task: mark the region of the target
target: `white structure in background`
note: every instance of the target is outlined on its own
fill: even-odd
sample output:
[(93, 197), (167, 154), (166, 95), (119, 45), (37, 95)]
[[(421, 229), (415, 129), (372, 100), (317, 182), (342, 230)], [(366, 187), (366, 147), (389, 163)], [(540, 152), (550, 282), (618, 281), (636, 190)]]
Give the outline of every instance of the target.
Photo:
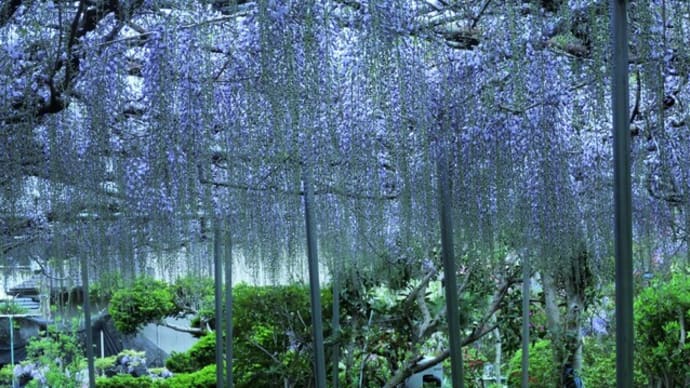
[[(442, 363), (437, 364), (410, 376), (405, 382), (405, 388), (419, 388), (433, 386), (441, 387), (444, 377)], [(417, 363), (424, 363), (433, 359), (429, 357), (425, 357)]]

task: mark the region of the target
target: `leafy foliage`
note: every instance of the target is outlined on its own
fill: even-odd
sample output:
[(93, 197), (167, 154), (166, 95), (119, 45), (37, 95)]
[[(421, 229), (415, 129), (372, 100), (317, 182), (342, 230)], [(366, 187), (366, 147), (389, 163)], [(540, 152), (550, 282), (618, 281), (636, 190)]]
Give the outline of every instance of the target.
[(1, 303), (0, 304), (0, 314), (22, 314), (27, 312), (28, 310), (20, 305), (12, 301), (5, 301)]
[(212, 278), (188, 275), (177, 279), (170, 287), (174, 297), (174, 302), (178, 311), (185, 313), (191, 313), (198, 314), (202, 320), (208, 321), (212, 318), (214, 306), (213, 300), (214, 294), (214, 283)]
[[(612, 388), (616, 387), (616, 362), (615, 341), (611, 338), (606, 337), (601, 339), (591, 339), (585, 342), (583, 356), (583, 367), (581, 373), (585, 386), (591, 386), (595, 385), (602, 388)], [(636, 367), (634, 371), (634, 381), (635, 387), (647, 387), (645, 376), (640, 369)]]
[(59, 329), (54, 325), (50, 325), (45, 333), (38, 337), (32, 338), (27, 345), (27, 358), (22, 363), (22, 371), (20, 375), (27, 375), (32, 378), (31, 383), (38, 387), (48, 386), (53, 387), (80, 388), (87, 377), (84, 370), (86, 362), (83, 351), (77, 339), (76, 330), (77, 324), (75, 321), (71, 330)]
[[(312, 378), (311, 360), (312, 356), (309, 289), (303, 285), (275, 286), (251, 286), (244, 284), (233, 286), (233, 331), (234, 371), (235, 383), (238, 387), (259, 386), (269, 386), (278, 381), (286, 381), (295, 386), (308, 385)], [(166, 361), (166, 368), (177, 373), (187, 373), (197, 371), (204, 367), (215, 363), (215, 343), (216, 333), (210, 332), (205, 335), (187, 352), (173, 353)], [(321, 294), (326, 320), (330, 315), (331, 293), (327, 289)]]
[(177, 374), (170, 378), (157, 381), (157, 384), (153, 387), (160, 388), (216, 388), (216, 366), (214, 364), (203, 367), (199, 370), (192, 373), (185, 373)]
[(175, 312), (175, 305), (173, 299), (173, 295), (168, 285), (164, 282), (147, 277), (143, 277), (138, 279), (129, 287), (119, 289), (114, 293), (109, 306), (109, 312), (117, 329), (123, 333), (128, 334), (135, 333), (138, 328), (147, 323), (159, 320)]
[(12, 386), (12, 381), (14, 373), (14, 372), (11, 365), (7, 364), (0, 368), (0, 385), (3, 386)]
[(108, 302), (111, 300), (116, 291), (125, 288), (125, 283), (120, 272), (114, 272), (110, 273), (101, 273), (97, 282), (89, 285), (89, 293), (92, 301), (101, 303)]
[[(234, 374), (238, 386), (266, 386), (274, 384), (278, 381), (287, 381), (294, 386), (308, 386), (312, 378), (311, 360), (312, 356), (312, 341), (309, 290), (303, 285), (253, 287), (241, 284), (233, 288), (233, 328), (236, 341), (233, 349), (235, 358), (242, 361), (237, 363)], [(324, 320), (329, 320), (332, 297), (328, 289), (323, 289), (321, 294)], [(326, 325), (324, 336), (328, 337), (330, 333)]]
[(193, 345), (191, 349), (185, 352), (173, 352), (165, 362), (166, 368), (175, 373), (187, 373), (197, 371), (206, 366), (215, 363), (215, 333), (211, 332), (205, 335), (197, 342)]
[(94, 360), (94, 365), (96, 372), (100, 375), (104, 375), (106, 370), (107, 369), (115, 366), (117, 361), (117, 356), (102, 357), (104, 358), (99, 357)]
[(690, 380), (690, 340), (686, 337), (690, 323), (690, 275), (681, 271), (672, 275), (668, 281), (655, 281), (648, 287), (642, 290), (635, 301), (635, 322), (637, 349), (637, 361), (652, 383), (665, 387), (683, 386)]
[(100, 377), (96, 379), (96, 388), (153, 388), (158, 386), (151, 377), (146, 376), (136, 377), (124, 374), (120, 374), (110, 377)]
[[(530, 345), (529, 356), (529, 381), (530, 387), (541, 388), (550, 388), (556, 385), (557, 377), (553, 375), (556, 368), (553, 357), (551, 342), (547, 339), (541, 339)], [(519, 386), (521, 379), (521, 369), (522, 350), (520, 349), (514, 354), (509, 363), (508, 382), (509, 386)]]

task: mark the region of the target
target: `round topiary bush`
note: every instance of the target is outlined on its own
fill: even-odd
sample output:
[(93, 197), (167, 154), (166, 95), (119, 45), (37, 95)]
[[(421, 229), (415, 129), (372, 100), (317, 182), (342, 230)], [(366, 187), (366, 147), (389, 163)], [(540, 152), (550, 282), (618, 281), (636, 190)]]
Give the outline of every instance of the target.
[(124, 334), (133, 334), (142, 326), (148, 323), (157, 321), (175, 312), (175, 305), (173, 301), (173, 295), (166, 283), (147, 277), (137, 279), (130, 287), (120, 289), (115, 291), (109, 305), (109, 312), (117, 329)]

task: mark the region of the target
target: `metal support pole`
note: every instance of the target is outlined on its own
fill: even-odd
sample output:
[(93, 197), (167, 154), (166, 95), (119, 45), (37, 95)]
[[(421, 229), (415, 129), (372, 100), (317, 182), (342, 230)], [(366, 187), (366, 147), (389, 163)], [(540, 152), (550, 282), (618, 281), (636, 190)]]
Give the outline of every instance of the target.
[(613, 57), (612, 78), (614, 180), (615, 237), (616, 329), (616, 356), (617, 388), (633, 387), (633, 344), (634, 338), (633, 325), (632, 226), (632, 203), (630, 163), (629, 99), (628, 84), (628, 46), (627, 33), (626, 0), (611, 0), (611, 16)]
[[(333, 272), (333, 287), (332, 285), (333, 293), (332, 316), (332, 325), (333, 331), (337, 336), (340, 330), (340, 305), (339, 301), (340, 293), (340, 273), (341, 269), (338, 260), (334, 265), (335, 268)], [(333, 344), (332, 363), (332, 388), (339, 388), (339, 374), (340, 346), (338, 340)]]
[(91, 318), (91, 313), (89, 295), (89, 274), (87, 262), (87, 255), (82, 252), (81, 257), (82, 285), (84, 319), (84, 323), (86, 339), (86, 353), (88, 369), (89, 388), (95, 388), (95, 370), (94, 359), (93, 338)]
[(307, 251), (309, 272), (312, 326), (314, 341), (314, 355), (316, 388), (326, 388), (326, 374), (322, 322), (317, 248), (314, 221), (314, 212), (312, 203), (313, 199), (313, 190), (309, 168), (305, 164), (303, 175), (305, 223), (307, 244)]
[[(233, 349), (233, 333), (232, 310), (233, 301), (232, 294), (232, 269), (233, 265), (232, 248), (232, 241), (231, 232), (229, 229), (225, 231), (226, 240), (225, 247), (225, 265), (224, 269), (225, 277), (225, 349), (226, 385), (227, 388), (232, 388), (234, 384), (233, 379), (232, 367)], [(229, 228), (230, 223), (228, 222), (227, 227)]]
[(522, 370), (521, 377), (521, 388), (529, 388), (529, 347), (530, 341), (529, 337), (530, 317), (530, 299), (531, 289), (530, 291), (531, 272), (529, 260), (526, 254), (522, 259), (523, 272), (522, 297), (522, 353), (521, 366)]
[(14, 332), (13, 323), (13, 317), (9, 315), (8, 319), (9, 319), (10, 341), (10, 356), (12, 371), (13, 372), (12, 377), (12, 385), (13, 387), (17, 386), (16, 381), (14, 374), (15, 361), (14, 356), (14, 341), (13, 330)]
[(222, 302), (222, 289), (221, 260), (220, 256), (221, 252), (221, 244), (220, 240), (221, 236), (219, 218), (214, 218), (214, 234), (213, 251), (214, 273), (215, 321), (215, 351), (216, 373), (216, 387), (223, 388), (223, 369), (224, 365), (223, 358), (222, 317), (223, 319)]
[(437, 163), (438, 174), (440, 226), (446, 295), (447, 317), (449, 334), (452, 382), (453, 388), (460, 388), (464, 386), (462, 354), (460, 332), (457, 285), (453, 239), (453, 230), (451, 214), (450, 186), (448, 177), (447, 144), (442, 142), (439, 151), (439, 155)]

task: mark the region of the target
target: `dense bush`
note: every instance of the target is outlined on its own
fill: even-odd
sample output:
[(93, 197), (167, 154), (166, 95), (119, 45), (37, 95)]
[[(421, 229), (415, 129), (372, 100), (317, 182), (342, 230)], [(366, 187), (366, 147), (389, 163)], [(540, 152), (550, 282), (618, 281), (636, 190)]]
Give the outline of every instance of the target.
[(215, 363), (215, 333), (212, 332), (207, 334), (194, 344), (191, 349), (185, 352), (173, 352), (166, 361), (166, 368), (175, 373), (185, 373), (197, 371), (208, 365)]
[[(312, 340), (309, 289), (303, 285), (255, 287), (246, 285), (239, 285), (233, 288), (234, 307), (233, 314), (234, 336), (234, 355), (236, 360), (240, 360), (234, 368), (234, 376), (237, 387), (283, 385), (283, 380), (293, 386), (308, 386), (313, 378), (311, 365), (312, 353)], [(332, 292), (326, 289), (321, 294), (324, 321), (328, 322), (331, 315)], [(327, 326), (325, 336), (329, 335)]]
[(144, 324), (162, 319), (166, 316), (171, 315), (175, 313), (175, 305), (173, 299), (173, 295), (169, 287), (166, 283), (147, 277), (137, 279), (130, 287), (121, 288), (114, 293), (109, 306), (109, 311), (116, 328), (123, 333), (128, 334), (133, 334)]
[(180, 373), (168, 378), (153, 378), (149, 376), (134, 377), (126, 374), (122, 374), (107, 378), (101, 377), (96, 380), (96, 387), (99, 388), (216, 388), (216, 370), (215, 365), (210, 365), (192, 373)]
[[(546, 339), (541, 339), (530, 345), (529, 353), (529, 370), (528, 368), (530, 387), (535, 388), (551, 388), (555, 386), (557, 381), (556, 376), (552, 376), (555, 369), (550, 341)], [(508, 386), (520, 386), (521, 376), (521, 369), (522, 350), (520, 349), (514, 354), (509, 363)]]
[(13, 301), (3, 301), (0, 305), (0, 314), (23, 314), (27, 312), (28, 310), (20, 305), (16, 303)]
[[(312, 379), (312, 346), (309, 289), (302, 285), (256, 287), (240, 284), (233, 288), (234, 378), (236, 387), (259, 386), (272, 386), (276, 384), (286, 382), (293, 386), (308, 386)], [(166, 367), (173, 372), (191, 372), (215, 363), (215, 333), (208, 333), (187, 352), (172, 354), (166, 362)], [(325, 321), (329, 319), (332, 298), (330, 290), (324, 290), (322, 297)]]
[(178, 311), (196, 314), (204, 321), (208, 321), (215, 314), (214, 293), (215, 287), (213, 279), (208, 277), (186, 276), (179, 278), (170, 286), (173, 294), (175, 306)]
[(658, 387), (677, 387), (690, 385), (690, 339), (686, 338), (690, 324), (690, 275), (681, 273), (677, 273), (669, 280), (656, 281), (641, 291), (635, 302), (635, 320), (637, 355), (636, 360), (644, 372), (648, 377), (651, 384)]
[[(216, 365), (209, 365), (193, 373), (185, 373), (177, 374), (170, 378), (164, 379), (156, 380), (156, 385), (153, 387), (160, 388), (216, 388)], [(267, 387), (272, 386), (277, 386), (275, 385), (267, 385)]]
[[(615, 341), (611, 338), (604, 338), (600, 339), (588, 339), (583, 346), (583, 365), (579, 374), (586, 386), (595, 386), (599, 388), (616, 387), (616, 362)], [(531, 345), (529, 356), (530, 360), (529, 373), (530, 387), (552, 387), (557, 383), (552, 371), (555, 369), (550, 341), (542, 338)], [(520, 386), (521, 376), (521, 350), (518, 350), (511, 359), (509, 363), (508, 386)], [(643, 377), (639, 370), (636, 370), (634, 375), (635, 387), (641, 387), (645, 386)]]
[(125, 374), (121, 374), (110, 377), (100, 377), (96, 379), (96, 388), (153, 388), (160, 386), (152, 378), (147, 376), (135, 377)]
[(191, 372), (197, 369), (192, 366), (196, 364), (196, 361), (192, 360), (191, 356), (189, 351), (183, 352), (177, 352), (173, 351), (170, 355), (165, 362), (165, 367), (172, 372), (177, 373), (182, 373)]
[(0, 386), (12, 386), (13, 371), (11, 366), (12, 365), (8, 364), (0, 368)]
[[(608, 337), (600, 339), (590, 339), (585, 342), (583, 354), (583, 365), (581, 375), (586, 386), (595, 386), (598, 388), (616, 388), (616, 361), (615, 338)], [(637, 367), (634, 372), (634, 387), (646, 387), (645, 378)]]
[(33, 337), (27, 345), (27, 356), (21, 365), (20, 379), (28, 378), (32, 384), (38, 387), (46, 386), (68, 388), (81, 386), (87, 377), (85, 373), (86, 361), (81, 347), (77, 339), (76, 331), (77, 323), (75, 320), (71, 329), (59, 328), (54, 325), (49, 325), (46, 331), (41, 336)]

